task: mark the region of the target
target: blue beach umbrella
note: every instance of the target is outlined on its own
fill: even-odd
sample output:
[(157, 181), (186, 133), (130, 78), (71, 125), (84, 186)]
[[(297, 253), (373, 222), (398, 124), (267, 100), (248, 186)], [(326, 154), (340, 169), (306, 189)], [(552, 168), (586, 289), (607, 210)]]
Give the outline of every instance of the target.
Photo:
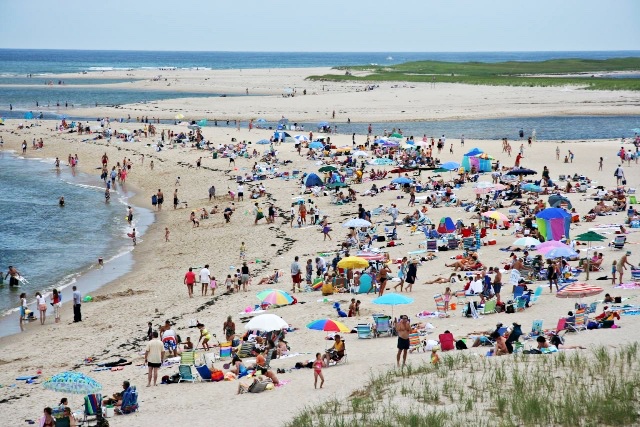
[(405, 296), (397, 293), (388, 293), (371, 301), (375, 304), (382, 305), (388, 305), (392, 306), (392, 316), (393, 314), (393, 307), (396, 305), (405, 305), (413, 303), (414, 299)]
[(319, 141), (314, 141), (309, 144), (309, 148), (316, 149), (320, 149), (324, 147), (324, 145)]
[(521, 189), (524, 191), (528, 191), (533, 192), (540, 193), (544, 191), (542, 187), (531, 183), (528, 183), (523, 185), (522, 184)]
[(263, 145), (270, 144), (270, 141), (266, 139), (262, 139), (258, 141), (257, 144)]
[(404, 177), (399, 177), (392, 180), (391, 183), (404, 185), (405, 184), (410, 184), (413, 182), (410, 178)]
[(323, 121), (321, 123), (320, 121), (317, 125), (318, 128), (328, 127), (329, 126), (329, 122)]
[(100, 392), (102, 390), (102, 386), (94, 379), (79, 372), (66, 371), (53, 376), (43, 383), (43, 388), (57, 392), (79, 394), (91, 394)]
[(572, 258), (578, 255), (574, 250), (569, 247), (558, 247), (552, 249), (545, 254), (545, 258)]
[(456, 170), (460, 167), (460, 164), (456, 162), (452, 161), (451, 161), (440, 165), (440, 167), (449, 171)]

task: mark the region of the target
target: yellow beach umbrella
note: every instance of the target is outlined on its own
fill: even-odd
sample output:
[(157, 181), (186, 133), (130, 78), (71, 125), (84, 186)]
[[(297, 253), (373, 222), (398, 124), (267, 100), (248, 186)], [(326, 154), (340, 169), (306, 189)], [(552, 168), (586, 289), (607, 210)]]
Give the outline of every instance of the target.
[(354, 256), (350, 256), (344, 258), (338, 262), (337, 267), (347, 269), (352, 269), (365, 268), (369, 266), (369, 262), (365, 259), (360, 257)]

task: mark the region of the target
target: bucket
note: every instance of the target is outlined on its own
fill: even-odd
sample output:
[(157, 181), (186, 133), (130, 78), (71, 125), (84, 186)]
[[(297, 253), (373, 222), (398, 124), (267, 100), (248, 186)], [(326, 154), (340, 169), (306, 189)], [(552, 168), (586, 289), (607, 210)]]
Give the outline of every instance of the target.
[(110, 405), (106, 405), (108, 406), (105, 406), (104, 416), (108, 418), (114, 416), (114, 406)]

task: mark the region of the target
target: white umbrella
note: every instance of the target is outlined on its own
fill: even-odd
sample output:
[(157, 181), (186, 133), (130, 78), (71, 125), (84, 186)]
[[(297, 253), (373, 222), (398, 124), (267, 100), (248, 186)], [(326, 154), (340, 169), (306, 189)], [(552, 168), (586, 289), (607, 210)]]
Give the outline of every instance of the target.
[(293, 137), (295, 138), (295, 139), (302, 142), (304, 141), (305, 142), (309, 140), (307, 136), (301, 135), (297, 135)]
[(257, 330), (269, 332), (273, 331), (277, 331), (288, 327), (288, 323), (286, 322), (280, 317), (274, 314), (268, 314), (270, 313), (257, 316), (252, 319), (245, 325), (245, 329), (250, 330)]
[(526, 236), (528, 237), (523, 237), (518, 239), (513, 242), (513, 245), (518, 246), (522, 246), (527, 247), (540, 245), (538, 244), (542, 243), (537, 239), (530, 237)]
[(352, 157), (368, 157), (369, 155), (369, 154), (363, 151), (359, 150), (352, 152)]
[(358, 218), (354, 218), (356, 219), (351, 219), (342, 224), (343, 227), (348, 228), (357, 228), (370, 227), (372, 224), (368, 221)]
[(126, 135), (130, 135), (132, 133), (127, 129), (120, 129), (118, 132), (118, 133)]

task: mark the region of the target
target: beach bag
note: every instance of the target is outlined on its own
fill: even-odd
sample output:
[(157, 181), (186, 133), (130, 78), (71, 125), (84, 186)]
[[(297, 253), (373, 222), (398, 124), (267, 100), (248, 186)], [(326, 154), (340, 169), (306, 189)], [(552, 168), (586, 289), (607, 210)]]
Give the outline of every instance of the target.
[(626, 179), (622, 179), (622, 185), (626, 185), (627, 184), (627, 180)]
[(223, 381), (225, 377), (223, 371), (219, 370), (213, 370), (211, 374), (211, 380), (215, 382)]
[(587, 329), (589, 330), (598, 329), (599, 325), (598, 322), (593, 321), (589, 321), (587, 325)]
[(467, 349), (466, 343), (462, 340), (458, 340), (457, 342), (456, 340), (456, 350), (462, 350)]

